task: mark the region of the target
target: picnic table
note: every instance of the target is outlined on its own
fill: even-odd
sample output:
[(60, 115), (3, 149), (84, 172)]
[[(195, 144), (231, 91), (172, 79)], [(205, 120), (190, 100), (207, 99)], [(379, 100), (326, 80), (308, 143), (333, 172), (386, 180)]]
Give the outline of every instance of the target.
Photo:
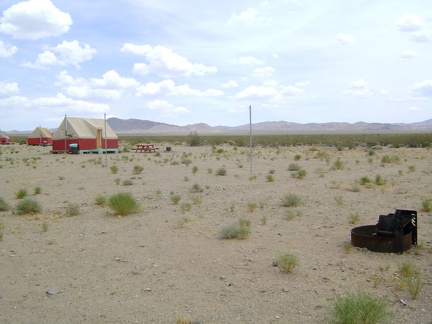
[(160, 148), (155, 147), (154, 144), (137, 144), (135, 150), (135, 152), (144, 153), (151, 152), (155, 152)]

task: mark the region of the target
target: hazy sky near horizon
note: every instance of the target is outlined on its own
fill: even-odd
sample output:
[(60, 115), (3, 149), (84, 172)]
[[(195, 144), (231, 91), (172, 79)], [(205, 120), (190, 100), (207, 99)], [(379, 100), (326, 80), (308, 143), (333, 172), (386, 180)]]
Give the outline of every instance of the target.
[(371, 122), (408, 123), (432, 119), (432, 2), (420, 0), (287, 0), (249, 1), (147, 0), (73, 0), (1, 0), (0, 7), (0, 130), (31, 130), (38, 126), (56, 128), (65, 116), (99, 118), (110, 117), (143, 119), (179, 125), (205, 122), (212, 126), (235, 126), (249, 123), (249, 106), (252, 106), (252, 122), (284, 120), (299, 123), (322, 122)]

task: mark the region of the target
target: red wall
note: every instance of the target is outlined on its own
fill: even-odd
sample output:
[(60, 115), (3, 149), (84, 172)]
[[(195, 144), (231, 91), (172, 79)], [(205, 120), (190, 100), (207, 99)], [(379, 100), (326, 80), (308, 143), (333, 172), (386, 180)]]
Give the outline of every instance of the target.
[(43, 137), (41, 138), (28, 138), (28, 145), (42, 145), (45, 140), (47, 144), (52, 144), (53, 141), (52, 138)]
[(10, 139), (8, 138), (0, 138), (0, 143), (5, 144), (6, 143), (10, 143)]
[[(69, 144), (73, 144), (74, 143), (78, 144), (78, 150), (93, 150), (97, 149), (97, 144), (96, 139), (69, 139), (71, 140), (66, 140), (66, 150), (70, 150)], [(63, 139), (61, 140), (53, 140), (52, 143), (52, 150), (55, 151), (64, 151), (65, 149), (65, 140)], [(107, 148), (112, 148), (117, 149), (118, 147), (118, 139), (107, 139)], [(103, 138), (102, 143), (102, 149), (106, 148), (105, 147), (105, 141)]]

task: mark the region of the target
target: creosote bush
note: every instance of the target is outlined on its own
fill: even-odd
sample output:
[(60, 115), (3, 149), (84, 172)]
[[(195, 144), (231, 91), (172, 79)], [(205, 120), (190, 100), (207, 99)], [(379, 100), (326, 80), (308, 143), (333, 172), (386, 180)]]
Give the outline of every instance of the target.
[(432, 199), (426, 199), (422, 201), (422, 210), (425, 212), (431, 212), (432, 210)]
[(10, 210), (11, 206), (5, 201), (3, 197), (0, 197), (0, 211), (6, 211)]
[(361, 291), (353, 293), (349, 293), (344, 297), (337, 297), (334, 302), (329, 321), (329, 323), (336, 324), (355, 324), (359, 323), (378, 324), (385, 323), (389, 321), (391, 314), (387, 309), (387, 305), (384, 299), (380, 298), (368, 293)]
[(225, 176), (227, 172), (226, 168), (220, 167), (222, 168), (217, 169), (216, 174), (216, 175), (221, 176)]
[(15, 196), (17, 199), (21, 199), (27, 196), (28, 194), (28, 193), (27, 189), (20, 189), (16, 192)]
[(281, 207), (296, 207), (300, 205), (301, 203), (301, 199), (295, 194), (292, 193), (288, 194), (284, 197), (283, 197), (281, 205), (283, 206)]
[(113, 174), (117, 174), (118, 172), (118, 167), (116, 165), (112, 165), (110, 168), (110, 169), (112, 173)]
[(232, 239), (236, 238), (241, 239), (245, 239), (249, 236), (250, 232), (251, 223), (249, 220), (241, 219), (238, 222), (227, 226), (224, 226), (219, 232), (219, 238), (222, 239)]
[(181, 196), (177, 194), (172, 194), (170, 197), (170, 199), (172, 203), (172, 204), (177, 205), (180, 200), (181, 200)]
[(80, 212), (80, 205), (76, 203), (68, 203), (68, 205), (66, 207), (65, 214), (69, 216), (75, 216), (79, 214)]
[(98, 194), (95, 199), (95, 204), (99, 206), (105, 206), (106, 202), (107, 202), (107, 198), (103, 195), (102, 194)]
[(133, 174), (138, 175), (136, 174), (141, 174), (144, 168), (142, 166), (136, 165), (133, 168)]
[(42, 209), (40, 205), (37, 201), (30, 198), (26, 198), (17, 203), (13, 211), (14, 214), (22, 215), (27, 214), (35, 214), (39, 213), (43, 210)]
[(288, 253), (284, 253), (284, 254), (279, 255), (276, 260), (276, 264), (278, 268), (282, 271), (286, 273), (291, 273), (293, 269), (297, 266), (298, 262), (298, 257), (293, 254)]
[(108, 200), (108, 206), (119, 215), (123, 216), (126, 215), (131, 214), (138, 211), (139, 207), (139, 205), (135, 198), (133, 197), (131, 193), (120, 192), (109, 197)]

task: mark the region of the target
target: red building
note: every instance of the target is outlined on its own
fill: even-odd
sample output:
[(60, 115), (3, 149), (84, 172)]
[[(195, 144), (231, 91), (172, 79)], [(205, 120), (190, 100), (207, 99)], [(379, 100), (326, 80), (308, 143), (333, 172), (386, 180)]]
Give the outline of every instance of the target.
[(103, 153), (105, 152), (118, 153), (118, 137), (109, 125), (102, 119), (97, 119), (70, 117), (65, 117), (58, 129), (53, 135), (52, 148), (53, 153), (69, 152), (78, 153)]

